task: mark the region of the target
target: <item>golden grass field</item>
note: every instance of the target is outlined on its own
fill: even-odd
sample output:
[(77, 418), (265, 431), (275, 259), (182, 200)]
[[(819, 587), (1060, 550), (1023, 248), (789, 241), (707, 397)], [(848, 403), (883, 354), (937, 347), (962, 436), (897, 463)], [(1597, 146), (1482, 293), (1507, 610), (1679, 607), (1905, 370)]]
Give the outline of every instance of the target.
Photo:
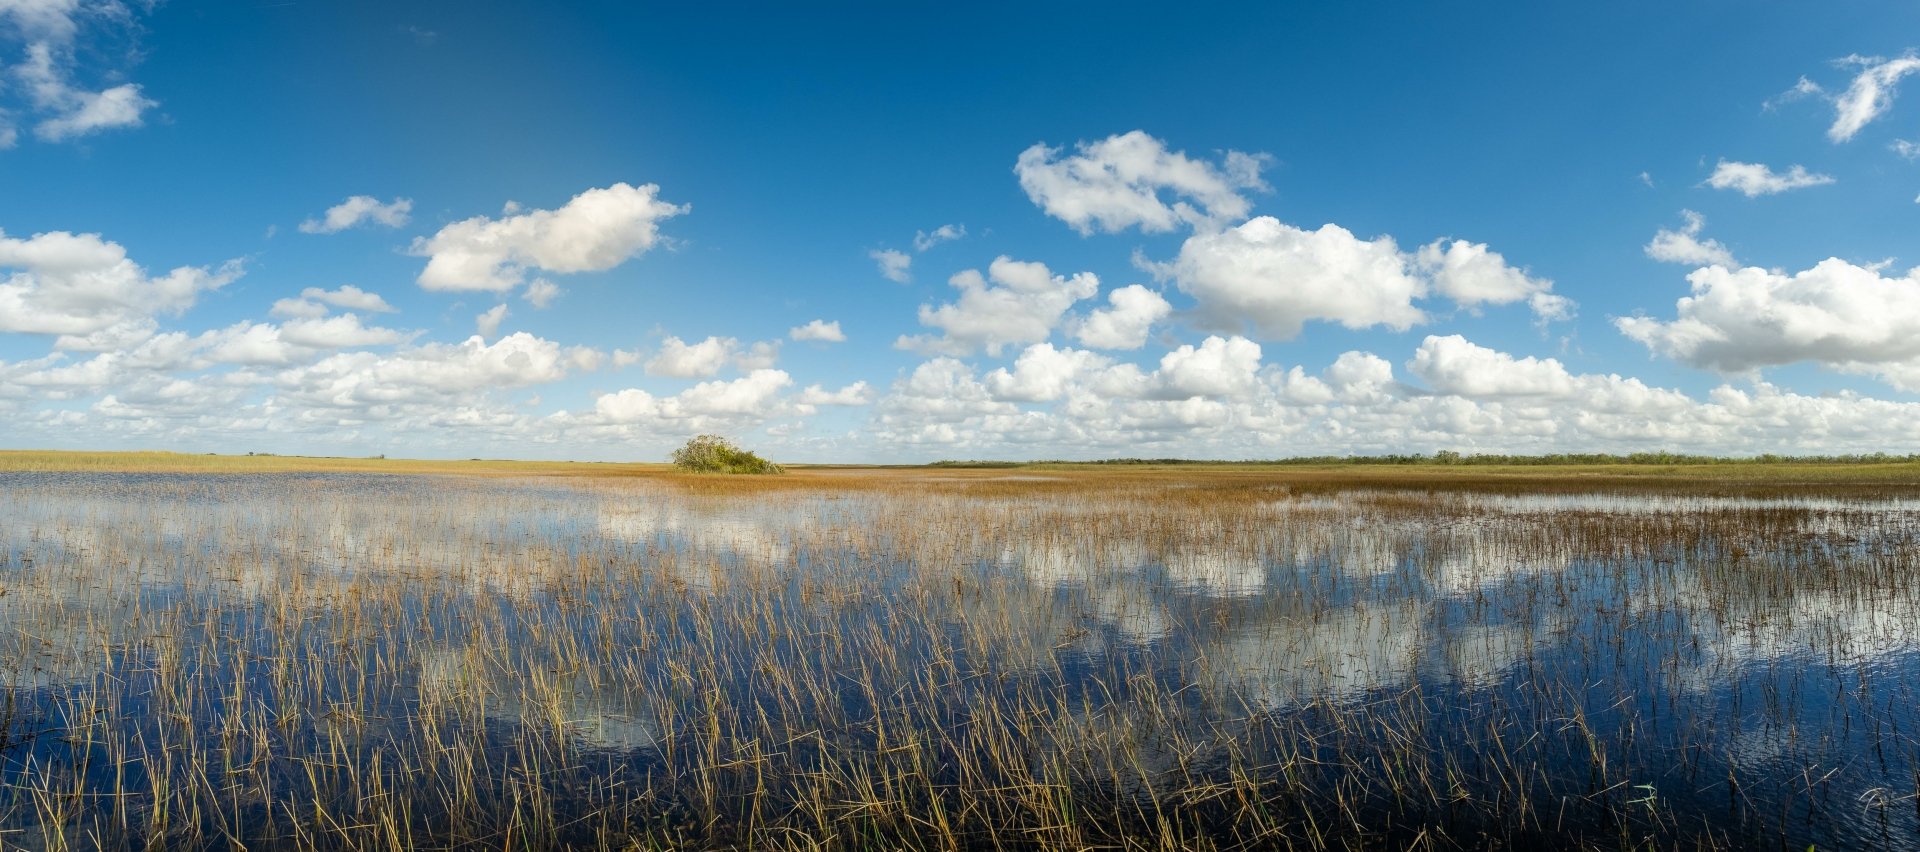
[[(1570, 484), (1613, 483), (1710, 487), (1716, 484), (1789, 487), (1806, 484), (1920, 487), (1920, 462), (1901, 461), (1881, 463), (1832, 463), (1810, 462), (1649, 465), (1449, 465), (1200, 463), (1171, 465), (1115, 465), (1056, 463), (1023, 464), (1016, 467), (923, 467), (908, 465), (788, 465), (803, 482), (824, 476), (841, 485), (850, 473), (896, 478), (924, 475), (948, 479), (1003, 479), (1020, 471), (1080, 479), (1205, 478), (1373, 484), (1511, 483), (1513, 487), (1565, 488)], [(198, 473), (294, 473), (299, 472), (449, 474), (480, 476), (629, 476), (675, 474), (666, 462), (594, 462), (481, 459), (399, 459), (351, 457), (19, 450), (0, 450), (0, 471), (70, 471)], [(731, 480), (741, 488), (768, 484), (771, 478), (747, 477)]]

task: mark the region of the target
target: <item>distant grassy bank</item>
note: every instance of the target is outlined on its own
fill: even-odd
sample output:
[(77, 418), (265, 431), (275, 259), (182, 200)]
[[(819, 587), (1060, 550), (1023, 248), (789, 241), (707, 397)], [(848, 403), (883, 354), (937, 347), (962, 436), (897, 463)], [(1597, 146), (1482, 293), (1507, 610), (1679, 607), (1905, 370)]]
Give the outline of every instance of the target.
[(0, 450), (0, 471), (71, 471), (185, 473), (262, 473), (315, 472), (399, 473), (493, 475), (609, 475), (668, 470), (667, 464), (607, 463), (484, 459), (446, 460), (389, 459), (384, 457), (338, 457), (255, 454), (240, 455), (157, 452), (124, 452)]
[[(885, 479), (931, 475), (968, 480), (1037, 475), (1053, 478), (1107, 482), (1126, 479), (1199, 478), (1222, 481), (1393, 486), (1496, 484), (1506, 488), (1553, 484), (1714, 483), (1764, 485), (1807, 483), (1920, 487), (1920, 456), (1889, 455), (1720, 457), (1658, 453), (1621, 455), (1565, 454), (1534, 456), (1442, 454), (1430, 456), (1303, 457), (1265, 460), (1115, 459), (1092, 461), (941, 461), (926, 465), (794, 465), (793, 470), (802, 477), (783, 486), (755, 485), (725, 476), (707, 486), (728, 488), (801, 487), (826, 480), (848, 485), (848, 477)], [(0, 450), (0, 471), (69, 471), (181, 473), (285, 473), (308, 472), (587, 477), (670, 476), (704, 478), (700, 475), (675, 474), (669, 464), (486, 459), (438, 460), (308, 456), (18, 450)]]
[(1260, 476), (1289, 481), (1316, 482), (1344, 481), (1385, 486), (1482, 483), (1516, 487), (1579, 482), (1587, 486), (1668, 483), (1714, 483), (1786, 486), (1799, 483), (1920, 486), (1920, 455), (1863, 454), (1859, 455), (1722, 457), (1671, 453), (1508, 455), (1442, 453), (1433, 455), (1325, 456), (1236, 461), (1126, 458), (1090, 461), (1047, 460), (1023, 462), (987, 460), (942, 460), (929, 468), (960, 471), (1107, 471), (1117, 475), (1124, 471)]
[(1136, 466), (1282, 466), (1305, 467), (1346, 466), (1450, 466), (1495, 467), (1634, 466), (1804, 465), (1823, 466), (1908, 464), (1920, 466), (1920, 454), (1896, 455), (1882, 453), (1843, 455), (1797, 456), (1770, 454), (1742, 457), (1715, 456), (1656, 452), (1624, 454), (1543, 454), (1539, 455), (1467, 454), (1444, 451), (1433, 454), (1394, 454), (1371, 456), (1309, 456), (1240, 460), (1201, 460), (1178, 458), (1120, 458), (1080, 461), (1058, 460), (1013, 461), (989, 460), (940, 460), (928, 466), (944, 468), (1005, 468), (1041, 465)]

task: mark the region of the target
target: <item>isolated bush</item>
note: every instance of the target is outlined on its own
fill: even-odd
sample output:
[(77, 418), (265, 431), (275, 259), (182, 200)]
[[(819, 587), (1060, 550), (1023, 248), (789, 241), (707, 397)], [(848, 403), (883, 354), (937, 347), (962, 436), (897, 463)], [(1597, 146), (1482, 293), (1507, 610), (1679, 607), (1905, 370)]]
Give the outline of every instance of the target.
[(763, 474), (785, 473), (782, 467), (751, 452), (740, 448), (724, 437), (715, 435), (702, 435), (691, 439), (672, 453), (671, 460), (676, 467), (684, 471), (706, 473)]

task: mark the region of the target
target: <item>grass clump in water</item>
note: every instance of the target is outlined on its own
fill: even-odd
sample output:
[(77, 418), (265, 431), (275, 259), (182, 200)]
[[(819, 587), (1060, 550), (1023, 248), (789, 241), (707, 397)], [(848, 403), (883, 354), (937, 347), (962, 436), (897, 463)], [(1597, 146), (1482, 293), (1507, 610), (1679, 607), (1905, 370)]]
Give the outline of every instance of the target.
[(701, 473), (754, 474), (780, 474), (785, 472), (783, 467), (735, 445), (729, 439), (716, 435), (699, 435), (671, 453), (671, 462), (682, 471)]

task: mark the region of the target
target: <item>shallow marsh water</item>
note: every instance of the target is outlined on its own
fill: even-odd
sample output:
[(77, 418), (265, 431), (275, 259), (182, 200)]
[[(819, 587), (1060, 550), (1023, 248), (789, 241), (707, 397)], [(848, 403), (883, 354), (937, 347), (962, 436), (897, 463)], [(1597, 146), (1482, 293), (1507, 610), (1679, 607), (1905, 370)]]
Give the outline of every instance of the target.
[(435, 476), (36, 474), (0, 474), (0, 844), (33, 848), (219, 847), (1258, 848), (1275, 847), (1920, 848), (1920, 589), (1915, 582), (1920, 503), (1911, 496), (1778, 489), (1765, 493), (1314, 487), (1243, 477), (826, 476), (764, 487), (689, 478), (494, 479)]

